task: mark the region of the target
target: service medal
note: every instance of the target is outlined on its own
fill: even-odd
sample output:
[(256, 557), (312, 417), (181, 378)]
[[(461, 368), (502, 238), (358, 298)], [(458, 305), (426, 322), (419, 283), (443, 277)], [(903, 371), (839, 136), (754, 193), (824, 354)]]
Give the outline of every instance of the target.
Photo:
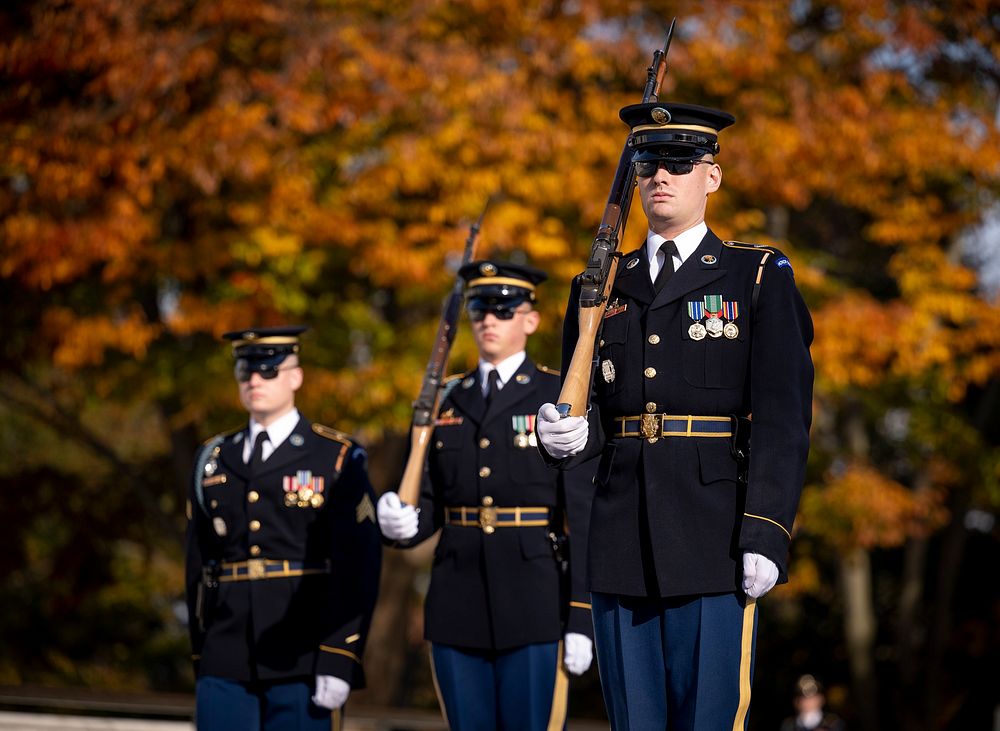
[(723, 333), (727, 338), (732, 339), (736, 339), (739, 334), (739, 330), (738, 326), (731, 322), (725, 325), (723, 329)]
[(722, 336), (724, 327), (723, 321), (717, 317), (709, 317), (705, 324), (705, 328), (709, 336), (714, 338), (718, 338)]
[(698, 322), (691, 324), (688, 330), (689, 337), (693, 340), (699, 341), (705, 338), (707, 333), (705, 326)]
[(284, 502), (286, 507), (294, 507), (298, 501), (296, 492), (285, 492)]
[(535, 433), (531, 432), (528, 436), (528, 441), (529, 445), (533, 447), (537, 447), (537, 438)]
[(529, 437), (524, 433), (518, 433), (514, 439), (514, 445), (519, 448), (523, 449), (528, 447), (529, 443)]
[(310, 499), (310, 503), (313, 508), (319, 508), (323, 506), (324, 500), (323, 496), (320, 494), (314, 494)]
[(612, 361), (606, 359), (602, 361), (601, 367), (604, 380), (608, 383), (615, 381), (615, 369)]

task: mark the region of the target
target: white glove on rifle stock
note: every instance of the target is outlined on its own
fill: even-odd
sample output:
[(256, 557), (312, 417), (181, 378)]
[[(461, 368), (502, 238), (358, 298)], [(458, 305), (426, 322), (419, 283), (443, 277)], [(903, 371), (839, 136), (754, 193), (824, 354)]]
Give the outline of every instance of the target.
[(560, 459), (578, 454), (583, 450), (587, 442), (589, 434), (589, 425), (586, 417), (580, 416), (570, 416), (562, 419), (554, 404), (545, 402), (541, 407), (536, 418), (535, 430), (539, 440), (551, 456)]
[(397, 492), (386, 492), (378, 500), (376, 512), (380, 529), (385, 537), (397, 541), (410, 539), (417, 534), (419, 518), (417, 509), (412, 506), (401, 502)]

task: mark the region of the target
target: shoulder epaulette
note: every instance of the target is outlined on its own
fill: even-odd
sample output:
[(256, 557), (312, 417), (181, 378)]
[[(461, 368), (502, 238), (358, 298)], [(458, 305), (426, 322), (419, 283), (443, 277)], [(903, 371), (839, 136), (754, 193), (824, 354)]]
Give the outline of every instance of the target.
[(791, 266), (787, 258), (777, 248), (765, 245), (733, 241), (724, 241), (723, 245), (732, 249), (759, 253), (761, 256), (754, 284), (751, 302), (751, 307), (755, 307), (758, 299), (764, 268), (768, 260), (773, 257), (777, 257), (777, 266), (788, 267), (791, 271)]
[(561, 371), (557, 369), (554, 369), (544, 365), (540, 364), (536, 364), (536, 369), (544, 373), (551, 374), (557, 376), (561, 376)]
[(342, 445), (335, 464), (335, 471), (340, 474), (344, 460), (351, 448), (355, 443), (348, 434), (321, 424), (313, 423), (312, 430), (318, 435), (329, 440), (337, 442)]
[(440, 398), (440, 402), (443, 402), (449, 395), (452, 390), (465, 378), (466, 374), (459, 373), (446, 376), (443, 381), (440, 388), (441, 392)]

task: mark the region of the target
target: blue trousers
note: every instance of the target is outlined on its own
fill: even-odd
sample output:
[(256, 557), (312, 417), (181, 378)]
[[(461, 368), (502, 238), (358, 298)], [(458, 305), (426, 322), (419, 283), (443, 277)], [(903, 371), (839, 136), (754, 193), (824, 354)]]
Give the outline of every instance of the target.
[(644, 598), (592, 593), (592, 606), (598, 664), (607, 713), (614, 731), (745, 731), (752, 678), (757, 621), (755, 600), (734, 594), (672, 598)]
[(562, 665), (562, 641), (529, 645), (502, 652), (469, 650), (435, 643), (431, 646), (432, 668), (441, 706), (451, 731), (557, 731), (565, 727), (568, 686), (568, 677)]
[(311, 683), (303, 681), (272, 683), (244, 683), (226, 678), (203, 676), (196, 681), (196, 731), (330, 731), (341, 731), (341, 710), (332, 711), (316, 706), (311, 700), (313, 688)]

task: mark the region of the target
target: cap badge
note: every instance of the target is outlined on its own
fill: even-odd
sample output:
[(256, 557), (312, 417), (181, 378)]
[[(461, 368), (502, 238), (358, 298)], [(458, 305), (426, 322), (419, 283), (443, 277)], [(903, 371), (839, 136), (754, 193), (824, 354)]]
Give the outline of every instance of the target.
[(628, 261), (626, 265), (626, 269), (631, 269), (635, 267), (638, 263), (639, 260), (637, 256)]
[(496, 275), (497, 271), (496, 266), (491, 263), (482, 263), (479, 268), (480, 273), (485, 276), (492, 276)]
[(242, 339), (247, 340), (253, 340), (257, 338), (257, 334), (252, 331), (247, 331), (242, 334)]
[(711, 265), (717, 263), (717, 258), (713, 255), (707, 254), (701, 257), (701, 262), (707, 265)]
[(518, 374), (515, 378), (516, 382), (520, 384), (525, 384), (529, 383), (531, 379), (529, 375), (521, 373), (523, 374)]
[(461, 385), (463, 389), (468, 389), (472, 387), (475, 382), (475, 378), (472, 376), (468, 376), (463, 380)]
[(290, 436), (289, 441), (293, 446), (299, 447), (304, 444), (304, 439), (301, 435), (296, 433)]
[(668, 110), (661, 107), (656, 107), (651, 110), (651, 116), (654, 122), (658, 124), (667, 124), (671, 119), (671, 115)]

